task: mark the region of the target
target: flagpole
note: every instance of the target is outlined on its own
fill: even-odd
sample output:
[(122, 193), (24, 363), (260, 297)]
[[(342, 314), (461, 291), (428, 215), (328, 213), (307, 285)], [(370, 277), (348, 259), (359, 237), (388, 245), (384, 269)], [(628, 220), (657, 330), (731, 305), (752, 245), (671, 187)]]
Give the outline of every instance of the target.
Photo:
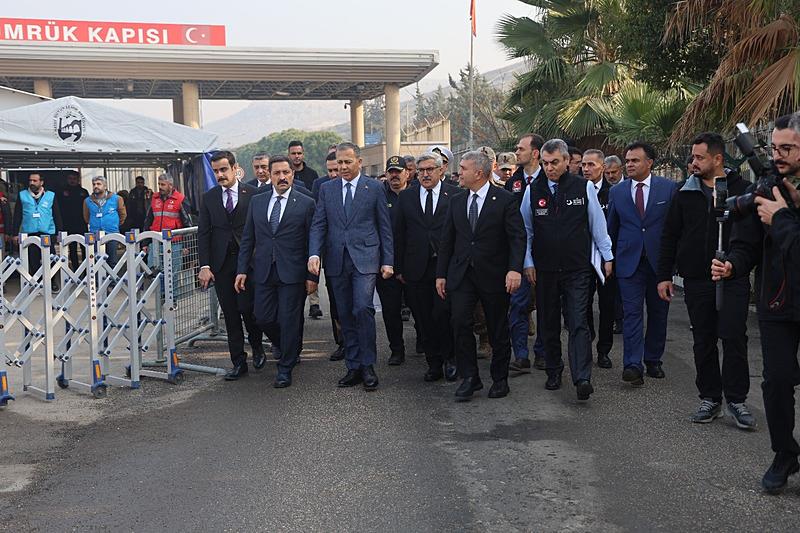
[(473, 127), (474, 123), (474, 74), (473, 63), (474, 41), (474, 32), (473, 30), (475, 22), (474, 4), (474, 0), (473, 1), (471, 13), (470, 36), (470, 49), (469, 72), (469, 105), (468, 134), (468, 147), (470, 150), (474, 149), (473, 143), (474, 141)]

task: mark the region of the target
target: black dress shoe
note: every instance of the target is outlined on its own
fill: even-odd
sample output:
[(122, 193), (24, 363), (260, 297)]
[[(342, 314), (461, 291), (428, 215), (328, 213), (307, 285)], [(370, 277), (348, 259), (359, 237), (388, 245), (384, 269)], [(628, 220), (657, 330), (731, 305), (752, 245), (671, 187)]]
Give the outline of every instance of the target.
[(617, 320), (614, 322), (613, 329), (613, 334), (622, 334), (623, 332), (623, 324), (622, 320)]
[(401, 310), (401, 321), (403, 322), (407, 322), (410, 320), (411, 314), (411, 310), (407, 307), (402, 307)]
[(599, 353), (597, 357), (597, 363), (598, 367), (606, 369), (612, 368), (613, 364), (608, 354)]
[(545, 388), (552, 391), (560, 389), (562, 384), (562, 376), (560, 372), (556, 373), (549, 374), (545, 384)]
[(331, 361), (340, 361), (344, 359), (345, 357), (344, 348), (343, 344), (339, 344), (334, 352), (333, 351), (329, 357), (330, 362)]
[(376, 374), (372, 365), (369, 365), (362, 368), (362, 375), (364, 390), (369, 391), (373, 391), (377, 389), (379, 382), (378, 378)]
[(455, 382), (458, 376), (458, 372), (457, 367), (454, 362), (450, 361), (445, 361), (444, 368), (444, 373), (446, 381), (451, 382)]
[(224, 379), (227, 381), (234, 381), (240, 378), (245, 376), (248, 372), (248, 368), (245, 362), (235, 366), (225, 374)]
[(493, 382), (488, 393), (488, 398), (502, 398), (508, 395), (510, 391), (507, 379), (503, 379), (498, 381)]
[(350, 369), (344, 377), (338, 381), (338, 387), (352, 387), (359, 384), (363, 381), (361, 369)]
[(434, 382), (439, 380), (444, 377), (444, 373), (441, 369), (435, 370), (437, 369), (429, 369), (424, 375), (423, 380), (426, 382)]
[(633, 386), (638, 387), (644, 385), (643, 376), (641, 370), (637, 367), (632, 366), (624, 369), (622, 376), (623, 381)]
[(576, 392), (578, 401), (585, 401), (589, 400), (590, 395), (594, 392), (593, 388), (591, 384), (588, 380), (579, 380), (576, 385)]
[(469, 401), (472, 397), (473, 393), (482, 389), (483, 387), (481, 380), (477, 375), (473, 377), (465, 378), (459, 386), (455, 393), (456, 401), (462, 402), (465, 401)]
[(405, 360), (405, 353), (401, 351), (392, 352), (388, 360), (388, 365), (393, 366), (398, 366), (403, 364)]
[(762, 486), (765, 492), (773, 494), (779, 493), (786, 485), (790, 476), (800, 471), (800, 465), (798, 462), (798, 457), (792, 454), (785, 452), (778, 452), (775, 457), (772, 464), (762, 478)]
[(318, 319), (322, 317), (323, 313), (318, 305), (314, 304), (316, 305), (311, 305), (309, 308), (309, 312), (308, 317), (314, 319)]
[(258, 370), (262, 369), (265, 365), (266, 361), (266, 356), (263, 350), (256, 351), (254, 350), (253, 356), (252, 360), (254, 369)]
[(648, 365), (646, 367), (646, 372), (647, 376), (653, 378), (657, 379), (661, 379), (665, 378), (665, 374), (660, 363), (656, 364)]
[(285, 388), (291, 386), (292, 382), (292, 379), (290, 374), (279, 373), (276, 377), (273, 384), (274, 388)]

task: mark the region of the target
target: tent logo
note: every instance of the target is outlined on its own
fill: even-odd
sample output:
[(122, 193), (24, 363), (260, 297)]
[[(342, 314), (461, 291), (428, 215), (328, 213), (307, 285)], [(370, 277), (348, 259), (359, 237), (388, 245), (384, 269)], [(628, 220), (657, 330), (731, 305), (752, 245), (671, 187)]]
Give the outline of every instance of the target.
[(73, 105), (68, 105), (59, 109), (55, 112), (53, 120), (54, 130), (58, 137), (67, 144), (72, 145), (78, 143), (83, 136), (86, 123), (85, 116), (79, 108)]

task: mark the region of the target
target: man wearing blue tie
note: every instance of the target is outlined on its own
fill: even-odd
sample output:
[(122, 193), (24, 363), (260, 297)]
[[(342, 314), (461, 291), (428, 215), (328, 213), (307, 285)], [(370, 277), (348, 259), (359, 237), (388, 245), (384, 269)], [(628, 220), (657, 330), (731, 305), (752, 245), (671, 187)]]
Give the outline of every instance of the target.
[(347, 373), (337, 384), (341, 387), (350, 387), (363, 383), (365, 390), (375, 390), (379, 384), (374, 369), (376, 358), (376, 334), (373, 298), (378, 271), (385, 280), (393, 276), (393, 252), (392, 229), (383, 187), (378, 181), (361, 174), (360, 148), (353, 143), (342, 143), (337, 146), (336, 155), (340, 176), (321, 185), (310, 234), (308, 268), (312, 274), (319, 275), (321, 255), (325, 257), (325, 268), (333, 288), (344, 341)]
[[(665, 220), (673, 197), (677, 190), (676, 184), (668, 179), (650, 174), (656, 156), (654, 148), (647, 143), (635, 142), (625, 148), (625, 161), (628, 178), (609, 191), (608, 232), (616, 247), (616, 272), (623, 305), (624, 320), (623, 325), (623, 381), (635, 386), (642, 386), (645, 366), (648, 377), (659, 379), (665, 377), (662, 362), (666, 339), (666, 332), (669, 303), (660, 299), (657, 289), (658, 283), (656, 273), (658, 266), (661, 237)], [(643, 305), (647, 306), (647, 332), (643, 333)]]

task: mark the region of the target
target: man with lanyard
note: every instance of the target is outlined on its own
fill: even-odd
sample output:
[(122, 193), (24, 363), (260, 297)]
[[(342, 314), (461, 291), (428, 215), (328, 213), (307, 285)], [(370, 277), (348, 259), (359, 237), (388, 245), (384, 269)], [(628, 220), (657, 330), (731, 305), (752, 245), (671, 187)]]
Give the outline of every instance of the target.
[[(14, 213), (14, 243), (20, 244), (19, 234), (24, 233), (30, 236), (35, 235), (50, 235), (52, 239), (51, 250), (54, 250), (55, 233), (63, 227), (59, 207), (55, 200), (55, 193), (45, 190), (42, 176), (37, 172), (30, 172), (29, 177), (29, 185), (28, 189), (20, 191)], [(29, 274), (35, 273), (41, 267), (41, 249), (36, 246), (29, 246)], [(54, 279), (51, 285), (54, 291), (59, 289)]]
[[(124, 223), (127, 215), (123, 199), (118, 195), (107, 190), (107, 180), (103, 175), (92, 178), (93, 193), (84, 201), (83, 218), (88, 227), (90, 232), (95, 233), (102, 231), (106, 233), (119, 233), (120, 225)], [(113, 268), (117, 262), (117, 242), (108, 242), (104, 253), (108, 256), (107, 263)]]
[[(509, 323), (514, 359), (510, 364), (510, 368), (513, 372), (522, 373), (529, 373), (531, 366), (528, 347), (528, 336), (530, 324), (530, 313), (535, 299), (532, 294), (533, 290), (526, 276), (522, 276), (520, 289), (511, 295), (509, 309)], [(515, 149), (518, 167), (512, 176), (506, 182), (504, 188), (508, 191), (513, 193), (521, 201), (526, 189), (539, 175), (541, 171), (540, 162), (540, 150), (545, 141), (542, 137), (533, 133), (528, 133), (521, 136)], [(540, 314), (537, 310), (537, 337), (533, 348), (534, 354), (533, 366), (538, 369), (545, 369), (544, 350), (544, 343), (541, 337)]]

